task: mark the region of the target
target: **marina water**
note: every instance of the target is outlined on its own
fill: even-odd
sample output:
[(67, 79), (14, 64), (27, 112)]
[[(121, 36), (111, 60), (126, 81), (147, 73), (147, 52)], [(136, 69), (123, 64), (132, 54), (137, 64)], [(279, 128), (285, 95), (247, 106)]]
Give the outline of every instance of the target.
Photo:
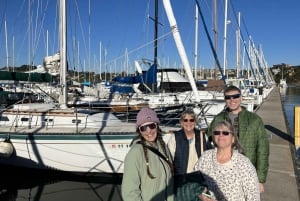
[(294, 137), (294, 110), (295, 106), (300, 106), (300, 86), (290, 86), (284, 89), (280, 89), (281, 97), (284, 111), (288, 125), (287, 125), (289, 130), (292, 137)]
[[(16, 172), (15, 170), (0, 168), (0, 201), (54, 201), (109, 201), (121, 201), (121, 190), (120, 181), (110, 180), (109, 178), (104, 180), (103, 179), (88, 181), (63, 179), (58, 177), (53, 177), (50, 175), (45, 175), (41, 176), (33, 172), (30, 174), (20, 171)], [(294, 110), (295, 106), (300, 106), (300, 87), (290, 86), (284, 90), (280, 90), (283, 107), (288, 125), (289, 130), (292, 136), (294, 136)]]

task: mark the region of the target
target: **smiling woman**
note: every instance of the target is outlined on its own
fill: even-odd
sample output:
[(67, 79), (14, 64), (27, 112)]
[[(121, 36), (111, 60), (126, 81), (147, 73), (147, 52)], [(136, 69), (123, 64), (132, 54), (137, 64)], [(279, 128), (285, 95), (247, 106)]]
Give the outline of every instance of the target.
[[(215, 124), (214, 130), (213, 141), (215, 145), (215, 148), (207, 151), (200, 157), (195, 167), (196, 170), (201, 170), (208, 185), (208, 189), (214, 193), (216, 197), (216, 200), (244, 200), (259, 201), (260, 197), (258, 177), (255, 168), (247, 157), (242, 154), (243, 150), (240, 144), (237, 136), (232, 125), (226, 121), (221, 121)], [(202, 200), (206, 200), (205, 194), (203, 194), (198, 197)]]
[(160, 122), (155, 111), (149, 108), (142, 108), (137, 115), (136, 120), (136, 129), (139, 134), (138, 138), (134, 142), (129, 152), (127, 153), (124, 164), (124, 171), (122, 183), (122, 197), (124, 201), (139, 200), (161, 200), (172, 201), (174, 200), (173, 193), (173, 166), (170, 153), (166, 145), (163, 140), (159, 125)]

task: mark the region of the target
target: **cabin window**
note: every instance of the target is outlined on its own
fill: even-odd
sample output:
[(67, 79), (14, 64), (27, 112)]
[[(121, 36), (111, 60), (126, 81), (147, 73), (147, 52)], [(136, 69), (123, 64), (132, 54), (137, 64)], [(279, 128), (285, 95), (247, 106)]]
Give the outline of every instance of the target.
[(81, 123), (81, 120), (77, 119), (73, 119), (72, 122), (73, 123), (77, 123), (77, 124)]
[(45, 119), (45, 122), (53, 122), (53, 119)]
[(0, 116), (0, 121), (9, 121), (8, 117), (6, 116)]
[(30, 119), (31, 118), (23, 117), (21, 119), (22, 122), (29, 121)]

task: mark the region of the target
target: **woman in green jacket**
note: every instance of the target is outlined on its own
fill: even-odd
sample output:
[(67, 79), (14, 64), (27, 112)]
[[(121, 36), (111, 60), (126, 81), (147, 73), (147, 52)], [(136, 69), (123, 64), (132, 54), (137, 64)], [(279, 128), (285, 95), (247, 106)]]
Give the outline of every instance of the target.
[(168, 150), (166, 145), (163, 140), (159, 127), (159, 120), (155, 112), (148, 108), (142, 108), (137, 115), (136, 126), (139, 135), (138, 139), (134, 141), (132, 146), (125, 159), (123, 179), (121, 188), (122, 192), (122, 197), (124, 201), (174, 201), (173, 190), (173, 167), (170, 153)]

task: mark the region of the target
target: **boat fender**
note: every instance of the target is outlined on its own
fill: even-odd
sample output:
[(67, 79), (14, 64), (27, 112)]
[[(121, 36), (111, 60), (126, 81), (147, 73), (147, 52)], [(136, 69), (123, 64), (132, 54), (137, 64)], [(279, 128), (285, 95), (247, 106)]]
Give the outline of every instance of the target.
[(3, 141), (1, 142), (0, 143), (0, 157), (3, 157), (8, 158), (13, 154), (14, 148), (11, 142), (7, 142)]

